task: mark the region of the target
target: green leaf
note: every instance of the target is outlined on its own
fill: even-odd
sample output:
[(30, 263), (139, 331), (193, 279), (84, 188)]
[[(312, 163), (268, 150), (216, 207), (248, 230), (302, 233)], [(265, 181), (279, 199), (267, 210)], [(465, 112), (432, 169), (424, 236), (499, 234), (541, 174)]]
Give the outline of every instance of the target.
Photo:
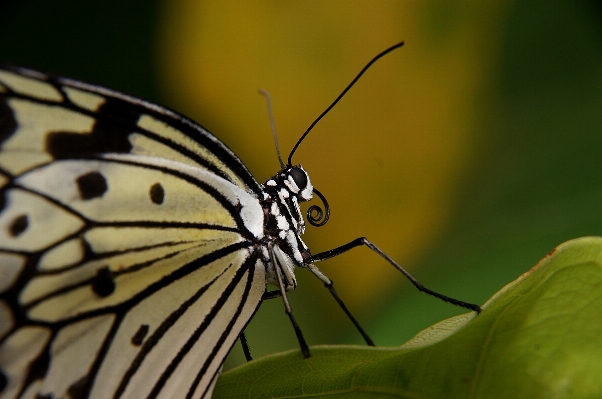
[(330, 397), (348, 397), (451, 398), (579, 398), (602, 397), (602, 237), (586, 237), (563, 243), (530, 270), (495, 294), (484, 306), (481, 315), (465, 314), (443, 321), (423, 331), (399, 348), (377, 348), (350, 346), (328, 346), (312, 347), (312, 358), (304, 359), (298, 350), (265, 357), (226, 372), (218, 381), (213, 398), (217, 398)]

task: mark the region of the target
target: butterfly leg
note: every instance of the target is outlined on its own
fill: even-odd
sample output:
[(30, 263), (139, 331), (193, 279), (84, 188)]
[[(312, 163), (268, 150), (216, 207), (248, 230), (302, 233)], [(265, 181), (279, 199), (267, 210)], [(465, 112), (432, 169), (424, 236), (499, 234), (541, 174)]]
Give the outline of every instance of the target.
[(311, 355), (307, 344), (300, 328), (295, 319), (290, 305), (286, 294), (286, 290), (283, 282), (283, 278), (282, 274), (281, 267), (277, 261), (273, 249), (269, 248), (272, 263), (274, 267), (275, 272), (280, 293), (282, 297), (284, 304), (285, 308), (285, 312), (288, 316), (292, 324), (299, 343), (304, 357), (308, 359)]
[(333, 286), (333, 282), (326, 276), (313, 264), (309, 264), (308, 267), (313, 274), (324, 283), (325, 287), (327, 288), (338, 304), (360, 333), (368, 346), (376, 346), (372, 340), (352, 314), (350, 312), (336, 291)]
[(246, 336), (244, 330), (240, 333), (239, 337), (245, 358), (247, 362), (253, 360)]
[(328, 259), (339, 255), (359, 246), (365, 245), (383, 258), (398, 270), (420, 291), (426, 293), (449, 303), (480, 313), (482, 309), (477, 305), (468, 303), (440, 294), (425, 287), (408, 272), (387, 255), (374, 244), (364, 237), (360, 237), (347, 244), (341, 246), (312, 256), (312, 260), (316, 262)]

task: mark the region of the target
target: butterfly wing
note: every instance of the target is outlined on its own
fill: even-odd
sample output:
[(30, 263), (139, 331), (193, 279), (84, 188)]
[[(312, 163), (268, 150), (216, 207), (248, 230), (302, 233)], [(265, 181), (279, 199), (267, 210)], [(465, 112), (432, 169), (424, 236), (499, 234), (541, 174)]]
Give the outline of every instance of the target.
[(261, 189), (245, 167), (226, 146), (200, 126), (164, 108), (99, 87), (23, 69), (0, 70), (0, 371), (0, 398), (41, 396), (81, 398), (209, 397), (223, 359), (258, 306), (265, 288), (265, 266), (251, 247), (263, 235), (263, 212), (257, 198)]

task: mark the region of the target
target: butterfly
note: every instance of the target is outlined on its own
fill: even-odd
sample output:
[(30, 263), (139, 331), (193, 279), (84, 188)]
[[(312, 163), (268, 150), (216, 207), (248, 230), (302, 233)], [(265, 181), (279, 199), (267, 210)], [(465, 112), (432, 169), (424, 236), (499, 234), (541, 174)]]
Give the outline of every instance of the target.
[[(404, 273), (417, 287), (446, 301), (478, 311), (478, 307), (427, 290), (365, 237), (314, 256), (301, 238), (306, 226), (299, 204), (319, 195), (327, 213), (313, 206), (308, 213), (309, 224), (320, 225), (328, 219), (329, 206), (301, 165), (292, 166), (291, 158), (297, 145), (280, 171), (260, 185), (236, 155), (222, 142), (197, 123), (163, 107), (98, 86), (22, 68), (0, 68), (0, 398), (209, 398), (225, 357), (263, 300), (282, 296), (305, 358), (311, 354), (286, 298), (286, 292), (296, 288), (294, 267), (306, 267), (322, 280), (368, 342), (372, 342), (335, 293), (332, 282), (313, 264), (363, 244), (371, 248)], [(340, 99), (372, 62), (403, 43), (378, 54), (329, 109)], [(270, 284), (277, 286), (277, 291), (265, 291)]]

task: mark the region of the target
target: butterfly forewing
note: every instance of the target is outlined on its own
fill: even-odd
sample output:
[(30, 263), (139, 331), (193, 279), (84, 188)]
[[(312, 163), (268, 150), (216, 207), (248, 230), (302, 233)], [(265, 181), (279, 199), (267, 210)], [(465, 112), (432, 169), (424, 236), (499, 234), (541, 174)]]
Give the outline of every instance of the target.
[(251, 245), (263, 236), (263, 211), (257, 199), (262, 193), (259, 185), (236, 156), (216, 138), (195, 123), (161, 107), (99, 87), (23, 69), (0, 69), (0, 363), (0, 398), (34, 397), (107, 398), (209, 397), (222, 361), (259, 304), (266, 285), (265, 265)]

